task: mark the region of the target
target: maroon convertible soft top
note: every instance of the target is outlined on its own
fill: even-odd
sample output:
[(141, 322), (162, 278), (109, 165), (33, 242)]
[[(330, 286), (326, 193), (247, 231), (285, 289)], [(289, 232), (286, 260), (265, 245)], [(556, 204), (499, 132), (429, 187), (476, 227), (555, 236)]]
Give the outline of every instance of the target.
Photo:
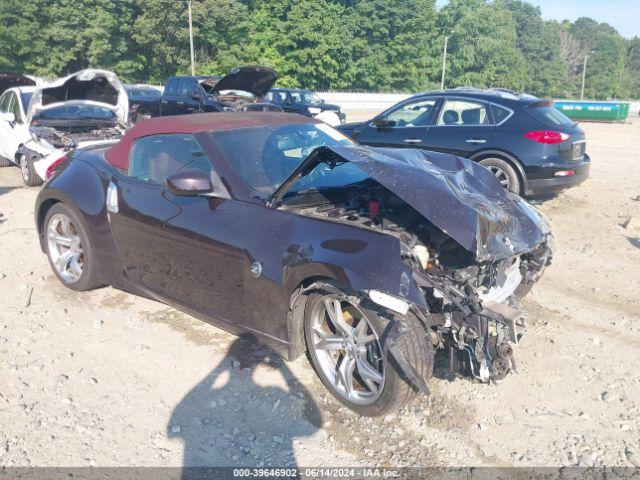
[(108, 162), (120, 169), (127, 170), (129, 165), (129, 153), (133, 143), (139, 138), (156, 134), (183, 133), (194, 133), (262, 126), (302, 123), (320, 123), (320, 121), (297, 114), (274, 112), (215, 112), (211, 113), (194, 114), (175, 116), (160, 117), (144, 120), (129, 129), (118, 143), (106, 151), (105, 156)]

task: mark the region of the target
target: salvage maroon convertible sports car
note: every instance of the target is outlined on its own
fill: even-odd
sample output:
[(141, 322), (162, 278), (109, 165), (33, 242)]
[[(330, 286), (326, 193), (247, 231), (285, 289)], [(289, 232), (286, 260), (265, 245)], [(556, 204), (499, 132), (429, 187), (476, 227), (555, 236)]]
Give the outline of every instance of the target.
[(528, 291), (550, 261), (552, 233), (539, 212), (517, 196), (507, 193), (488, 169), (455, 156), (410, 149), (380, 149), (360, 146), (325, 124), (299, 115), (262, 112), (201, 114), (151, 119), (134, 126), (116, 145), (75, 151), (46, 185), (37, 199), (36, 220), (42, 248), (61, 282), (74, 290), (87, 290), (106, 284), (164, 302), (234, 332), (251, 331), (266, 345), (292, 360), (306, 351), (325, 386), (344, 404), (363, 415), (379, 415), (400, 407), (420, 391), (427, 392), (436, 348), (449, 349), (452, 368), (484, 381), (499, 380), (513, 369), (512, 346), (520, 340), (525, 326), (516, 300)]

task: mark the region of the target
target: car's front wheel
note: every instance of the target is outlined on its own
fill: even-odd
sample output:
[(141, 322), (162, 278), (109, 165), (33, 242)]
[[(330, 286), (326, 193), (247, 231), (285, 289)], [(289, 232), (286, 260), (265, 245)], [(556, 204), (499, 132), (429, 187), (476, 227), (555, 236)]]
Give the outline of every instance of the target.
[[(314, 293), (308, 299), (305, 311), (305, 336), (310, 357), (314, 367), (325, 386), (340, 402), (361, 415), (372, 416), (383, 415), (401, 408), (417, 395), (417, 390), (384, 353), (384, 331), (392, 320), (383, 314), (356, 304), (352, 297), (331, 293)], [(399, 347), (403, 356), (415, 369), (423, 379), (428, 380), (433, 370), (433, 349), (430, 340), (420, 322), (408, 314), (403, 319), (407, 329)]]
[(43, 182), (36, 172), (34, 164), (34, 158), (30, 155), (24, 154), (19, 155), (19, 164), (21, 171), (23, 182), (28, 186), (32, 187), (41, 185)]
[(498, 158), (487, 158), (480, 161), (479, 163), (487, 168), (495, 175), (499, 182), (505, 189), (517, 194), (520, 194), (520, 181), (517, 173), (513, 167), (505, 160)]
[(97, 263), (85, 229), (81, 221), (71, 209), (62, 203), (58, 203), (51, 207), (46, 216), (44, 226), (45, 243), (49, 262), (55, 274), (64, 285), (74, 290), (81, 291), (91, 290), (101, 285), (99, 281)]

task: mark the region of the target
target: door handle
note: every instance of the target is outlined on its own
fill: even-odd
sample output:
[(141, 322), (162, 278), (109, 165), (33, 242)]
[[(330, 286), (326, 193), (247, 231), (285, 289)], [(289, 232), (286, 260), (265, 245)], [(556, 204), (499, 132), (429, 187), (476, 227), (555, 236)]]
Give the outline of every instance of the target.
[(168, 103), (167, 100), (161, 100), (162, 105), (163, 104), (167, 104)]
[(184, 105), (184, 102), (182, 101), (177, 101), (177, 104), (180, 105)]
[(409, 138), (408, 139), (404, 139), (404, 143), (413, 144), (421, 143), (421, 139)]
[(465, 143), (476, 144), (482, 144), (486, 143), (486, 140), (484, 139), (469, 139), (465, 141), (467, 142)]

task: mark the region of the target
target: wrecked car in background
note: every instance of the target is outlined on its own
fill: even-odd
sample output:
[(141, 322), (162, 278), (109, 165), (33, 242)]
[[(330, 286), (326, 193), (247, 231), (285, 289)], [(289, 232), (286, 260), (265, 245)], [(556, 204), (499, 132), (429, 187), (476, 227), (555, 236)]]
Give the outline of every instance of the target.
[(0, 72), (0, 95), (10, 88), (16, 87), (31, 86), (35, 86), (36, 82), (34, 79), (27, 76), (8, 72)]
[(112, 72), (102, 70), (86, 69), (39, 87), (27, 86), (9, 88), (0, 98), (0, 165), (8, 166), (14, 163), (20, 166), (25, 185), (34, 186), (41, 184), (46, 179), (49, 168), (70, 150), (121, 137), (126, 128), (128, 109), (127, 95), (117, 76)]
[(265, 94), (270, 90), (277, 78), (277, 74), (271, 69), (264, 67), (239, 67), (232, 69), (226, 76), (175, 76), (168, 79), (161, 95), (147, 98), (138, 96), (132, 104), (130, 114), (133, 124), (145, 118), (209, 112), (238, 111), (283, 111), (280, 107), (264, 99)]
[(298, 113), (303, 115), (317, 118), (332, 126), (336, 126), (345, 123), (346, 117), (340, 106), (333, 104), (326, 103), (316, 92), (310, 90), (289, 88), (273, 88), (266, 94), (266, 99), (281, 107), (285, 112)]
[(447, 349), (454, 369), (484, 382), (499, 381), (514, 369), (514, 348), (526, 330), (518, 301), (540, 277), (551, 260), (553, 236), (546, 218), (524, 200), (504, 190), (489, 169), (453, 155), (412, 149), (364, 148), (315, 118), (271, 113), (216, 113), (145, 120), (130, 129), (116, 145), (75, 152), (39, 194), (34, 212), (42, 249), (61, 283), (80, 292), (106, 284), (167, 303), (234, 333), (251, 331), (261, 342), (291, 360), (307, 351), (319, 376), (332, 395), (361, 415), (381, 415), (400, 408), (420, 392), (427, 393), (436, 349)]

